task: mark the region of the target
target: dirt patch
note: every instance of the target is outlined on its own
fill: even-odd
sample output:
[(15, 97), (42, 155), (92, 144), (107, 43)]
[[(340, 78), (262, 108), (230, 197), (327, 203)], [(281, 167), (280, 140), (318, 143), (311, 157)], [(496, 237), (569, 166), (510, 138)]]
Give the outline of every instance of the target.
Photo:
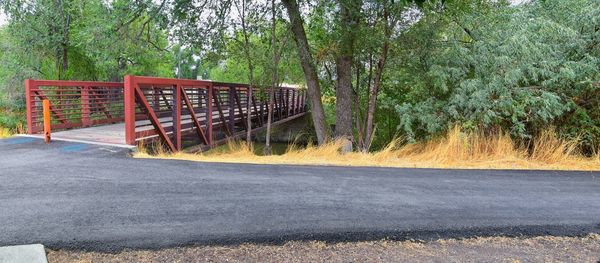
[(91, 252), (63, 251), (48, 251), (49, 263), (88, 262), (598, 262), (600, 258), (600, 235), (595, 234), (584, 237), (555, 237), (509, 238), (501, 237), (441, 240), (428, 242), (410, 241), (381, 241), (326, 244), (322, 242), (289, 242), (282, 246), (249, 244), (234, 246), (203, 246), (166, 249), (154, 251), (148, 250), (125, 251), (115, 254)]

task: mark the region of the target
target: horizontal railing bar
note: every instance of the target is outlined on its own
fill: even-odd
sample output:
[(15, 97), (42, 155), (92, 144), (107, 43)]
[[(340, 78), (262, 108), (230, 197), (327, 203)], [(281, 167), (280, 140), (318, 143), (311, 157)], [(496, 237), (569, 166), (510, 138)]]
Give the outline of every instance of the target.
[(117, 87), (123, 87), (124, 84), (121, 82), (109, 82), (87, 81), (73, 81), (51, 80), (33, 80), (33, 84), (37, 86), (94, 86)]

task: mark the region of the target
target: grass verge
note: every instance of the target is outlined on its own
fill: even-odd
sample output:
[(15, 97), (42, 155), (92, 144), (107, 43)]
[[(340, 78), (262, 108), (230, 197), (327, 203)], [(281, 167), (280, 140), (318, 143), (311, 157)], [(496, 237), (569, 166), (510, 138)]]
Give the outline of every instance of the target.
[(532, 145), (520, 145), (514, 142), (509, 135), (502, 133), (491, 135), (485, 135), (481, 133), (463, 133), (459, 128), (455, 128), (442, 138), (414, 144), (403, 144), (397, 140), (391, 143), (383, 150), (371, 153), (354, 152), (344, 154), (340, 153), (341, 142), (333, 142), (319, 147), (313, 146), (302, 148), (290, 145), (286, 153), (281, 155), (263, 156), (257, 155), (253, 149), (245, 144), (233, 142), (228, 144), (229, 151), (221, 151), (214, 153), (183, 153), (169, 154), (165, 153), (151, 154), (144, 150), (140, 150), (134, 157), (143, 158), (175, 159), (192, 161), (266, 164), (332, 165), (345, 166), (366, 166), (420, 168), (498, 169), (579, 170), (600, 170), (600, 155), (596, 154), (591, 157), (585, 157), (577, 152), (578, 140), (569, 140), (559, 139), (554, 131), (544, 132), (533, 140)]

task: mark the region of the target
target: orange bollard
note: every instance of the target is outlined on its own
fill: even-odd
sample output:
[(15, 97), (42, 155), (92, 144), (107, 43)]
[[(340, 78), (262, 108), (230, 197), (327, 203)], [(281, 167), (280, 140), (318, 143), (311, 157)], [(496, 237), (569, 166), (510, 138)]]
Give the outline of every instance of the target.
[(43, 107), (44, 127), (44, 132), (45, 138), (44, 138), (46, 143), (49, 143), (51, 139), (51, 129), (50, 110), (50, 104), (49, 100), (43, 100)]

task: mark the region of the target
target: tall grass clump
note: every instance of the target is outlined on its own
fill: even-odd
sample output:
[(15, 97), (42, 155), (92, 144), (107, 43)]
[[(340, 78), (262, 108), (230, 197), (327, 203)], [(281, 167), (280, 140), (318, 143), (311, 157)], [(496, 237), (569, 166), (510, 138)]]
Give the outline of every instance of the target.
[(16, 134), (22, 134), (26, 133), (26, 131), (25, 127), (21, 124), (18, 124), (13, 128), (12, 129), (0, 126), (0, 139), (10, 137)]
[(217, 152), (195, 153), (157, 154), (153, 155), (141, 154), (136, 157), (168, 158), (197, 161), (274, 164), (331, 165), (354, 166), (410, 167), (424, 168), (507, 169), (549, 169), (572, 170), (600, 170), (600, 158), (597, 153), (588, 158), (577, 152), (578, 140), (560, 139), (553, 130), (544, 131), (527, 143), (516, 142), (506, 133), (500, 131), (495, 133), (471, 132), (463, 132), (458, 126), (447, 132), (444, 136), (429, 141), (407, 144), (400, 139), (394, 140), (383, 149), (373, 153), (354, 152), (342, 154), (341, 150), (343, 142), (333, 141), (321, 146), (310, 145), (303, 147), (294, 144), (290, 145), (285, 153), (281, 155), (264, 156), (258, 155), (245, 143), (232, 141), (227, 144), (227, 150)]
[(9, 130), (9, 129), (1, 127), (0, 128), (0, 139), (2, 138), (6, 138), (11, 136), (12, 134)]

